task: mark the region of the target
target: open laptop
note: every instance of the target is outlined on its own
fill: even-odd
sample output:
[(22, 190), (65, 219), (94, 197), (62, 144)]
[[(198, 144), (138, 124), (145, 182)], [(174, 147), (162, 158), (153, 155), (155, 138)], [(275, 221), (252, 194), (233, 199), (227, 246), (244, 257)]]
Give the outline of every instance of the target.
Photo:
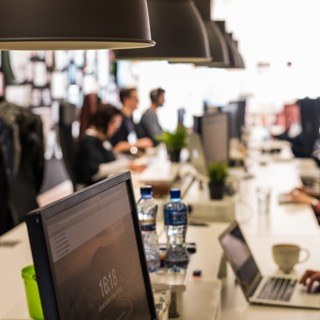
[(237, 222), (233, 222), (219, 237), (220, 242), (228, 261), (231, 265), (244, 294), (250, 304), (271, 305), (276, 306), (300, 308), (315, 309), (320, 309), (320, 296), (313, 294), (307, 294), (306, 290), (302, 285), (298, 283), (298, 279), (288, 276), (272, 276), (266, 277), (262, 276), (249, 248), (240, 228)]
[(116, 320), (120, 319), (141, 320), (155, 320), (156, 316), (151, 286), (147, 268), (132, 186), (130, 172), (122, 174), (95, 184), (55, 203), (27, 214), (26, 219), (32, 252), (45, 320), (58, 319), (62, 320), (79, 319), (101, 319)]

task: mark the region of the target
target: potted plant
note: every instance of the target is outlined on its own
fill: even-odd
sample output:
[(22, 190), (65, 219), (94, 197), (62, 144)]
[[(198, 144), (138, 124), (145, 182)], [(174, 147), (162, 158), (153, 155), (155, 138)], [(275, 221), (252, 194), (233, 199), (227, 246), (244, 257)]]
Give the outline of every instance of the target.
[(218, 163), (212, 163), (208, 168), (209, 183), (210, 197), (212, 199), (222, 199), (223, 197), (226, 179), (228, 176), (228, 168), (226, 163), (220, 163), (216, 162)]
[(180, 153), (182, 149), (186, 146), (187, 134), (187, 132), (185, 128), (181, 126), (181, 127), (176, 128), (178, 129), (174, 132), (170, 132), (166, 131), (161, 134), (161, 135), (157, 137), (157, 141), (162, 142), (166, 145), (168, 153), (172, 162), (179, 162), (180, 158)]

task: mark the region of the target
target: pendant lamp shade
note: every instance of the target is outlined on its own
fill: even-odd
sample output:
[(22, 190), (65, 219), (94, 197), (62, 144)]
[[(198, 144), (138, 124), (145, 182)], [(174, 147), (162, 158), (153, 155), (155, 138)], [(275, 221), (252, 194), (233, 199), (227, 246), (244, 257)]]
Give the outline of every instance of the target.
[(0, 11), (0, 50), (59, 50), (129, 48), (151, 47), (154, 43), (151, 38), (147, 2), (146, 0), (47, 0), (2, 0)]
[(226, 41), (223, 36), (219, 28), (215, 23), (215, 22), (211, 20), (211, 5), (210, 0), (195, 0), (195, 3), (204, 21), (205, 26), (208, 36), (210, 52), (211, 57), (209, 62), (196, 64), (198, 66), (214, 67), (218, 68), (222, 68), (229, 67), (230, 63)]
[(238, 41), (233, 39), (234, 44), (237, 50), (239, 56), (239, 60), (240, 64), (239, 63), (240, 68), (244, 69), (245, 68), (245, 64), (242, 56), (239, 51), (238, 46)]
[(226, 42), (227, 46), (230, 63), (228, 67), (226, 68), (235, 69), (233, 68), (238, 68), (238, 59), (235, 47), (231, 40), (226, 31), (225, 22), (226, 21), (218, 20), (220, 21), (216, 21), (216, 23), (220, 30)]
[(138, 50), (123, 50), (115, 52), (117, 59), (132, 60), (167, 60), (171, 62), (191, 63), (196, 62), (208, 61), (210, 57), (208, 39), (204, 24), (198, 11), (193, 1), (189, 0), (147, 0), (148, 4), (152, 36), (156, 43), (155, 47)]
[(237, 46), (233, 38), (233, 34), (231, 33), (227, 33), (226, 38), (227, 36), (227, 40), (231, 47), (233, 51), (234, 55), (234, 68), (237, 69), (243, 69), (243, 64), (242, 59), (239, 52), (237, 48)]

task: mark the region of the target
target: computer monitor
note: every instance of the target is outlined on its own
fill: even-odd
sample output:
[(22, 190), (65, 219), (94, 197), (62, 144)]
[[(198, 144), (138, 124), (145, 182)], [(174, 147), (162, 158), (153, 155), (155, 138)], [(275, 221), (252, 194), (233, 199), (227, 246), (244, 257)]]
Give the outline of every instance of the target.
[(236, 138), (240, 139), (241, 135), (241, 130), (239, 126), (238, 117), (238, 104), (236, 103), (230, 103), (224, 107), (223, 110), (229, 114), (229, 118), (230, 128), (229, 127), (230, 138)]
[(147, 268), (136, 208), (130, 173), (128, 172), (98, 183), (44, 208), (33, 211), (26, 216), (28, 231), (45, 320), (55, 319), (65, 320), (76, 319), (156, 319), (156, 315), (149, 276)]
[(184, 126), (184, 120), (186, 111), (185, 108), (179, 108), (177, 111), (178, 115), (178, 119), (177, 126), (178, 127)]
[(195, 117), (194, 120), (194, 131), (200, 135), (202, 139), (203, 145), (203, 149), (205, 154), (206, 162), (209, 165), (214, 162), (223, 162), (228, 163), (229, 161), (229, 118), (228, 114), (223, 112), (218, 113), (206, 114), (200, 117)]
[(240, 141), (241, 137), (243, 128), (245, 125), (245, 117), (246, 101), (244, 100), (239, 100), (241, 101), (237, 101), (231, 102), (223, 108), (223, 111), (229, 113), (230, 117), (230, 134), (231, 138), (238, 138)]

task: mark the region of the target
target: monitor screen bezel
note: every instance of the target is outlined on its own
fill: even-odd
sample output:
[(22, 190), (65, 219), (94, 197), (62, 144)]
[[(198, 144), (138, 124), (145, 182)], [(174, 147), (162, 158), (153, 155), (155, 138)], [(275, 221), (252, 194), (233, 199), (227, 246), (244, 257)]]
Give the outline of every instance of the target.
[(26, 215), (26, 220), (32, 252), (43, 309), (45, 319), (59, 319), (59, 312), (54, 283), (53, 268), (49, 254), (49, 240), (46, 231), (46, 221), (51, 218), (81, 202), (85, 201), (122, 183), (126, 183), (128, 193), (132, 219), (133, 223), (142, 272), (148, 303), (148, 308), (150, 312), (151, 320), (156, 320), (156, 315), (150, 278), (147, 267), (143, 244), (137, 212), (136, 203), (131, 178), (130, 172), (126, 172), (97, 183), (49, 205), (31, 212)]

